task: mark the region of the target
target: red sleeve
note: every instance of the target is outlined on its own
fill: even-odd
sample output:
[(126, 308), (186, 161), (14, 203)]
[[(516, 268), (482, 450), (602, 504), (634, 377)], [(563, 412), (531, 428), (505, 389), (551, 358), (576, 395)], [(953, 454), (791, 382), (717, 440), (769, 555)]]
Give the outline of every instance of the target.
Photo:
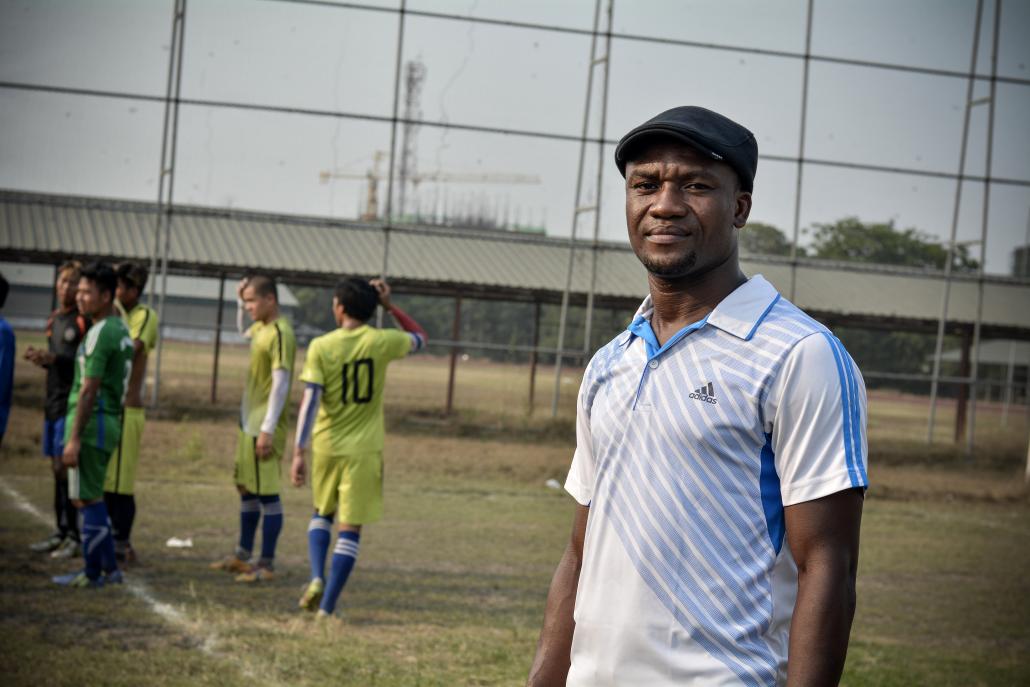
[(391, 314), (402, 329), (410, 333), (420, 335), (424, 342), (428, 338), (426, 333), (419, 324), (402, 310), (396, 306), (391, 306), (390, 311)]

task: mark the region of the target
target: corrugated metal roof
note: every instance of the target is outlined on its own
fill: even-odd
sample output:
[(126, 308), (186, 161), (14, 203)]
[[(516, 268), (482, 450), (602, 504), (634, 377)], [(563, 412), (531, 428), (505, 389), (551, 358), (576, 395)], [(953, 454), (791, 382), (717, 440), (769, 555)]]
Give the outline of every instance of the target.
[[(172, 221), (169, 262), (201, 271), (263, 269), (296, 275), (376, 274), (380, 271), (386, 234), (380, 225), (176, 206)], [(505, 291), (558, 293), (564, 289), (570, 248), (566, 240), (493, 231), (400, 227), (389, 230), (389, 275), (398, 280), (441, 286), (489, 288)], [(157, 220), (153, 204), (123, 201), (0, 191), (0, 250), (6, 257), (101, 256), (148, 259), (153, 246)], [(846, 263), (803, 261), (797, 265), (794, 302), (808, 310), (839, 315), (929, 321), (938, 318), (944, 281), (939, 272)], [(639, 299), (647, 292), (646, 274), (627, 245), (605, 243), (598, 246), (595, 292), (599, 297)], [(983, 324), (1030, 330), (1030, 282), (990, 276), (984, 280)], [(963, 275), (953, 279), (948, 320), (968, 324), (975, 320), (978, 286), (975, 277)], [(781, 292), (789, 293), (792, 267), (779, 258), (751, 258), (741, 261), (746, 274), (763, 273)], [(591, 248), (584, 244), (575, 252), (572, 290), (584, 294), (590, 284)]]

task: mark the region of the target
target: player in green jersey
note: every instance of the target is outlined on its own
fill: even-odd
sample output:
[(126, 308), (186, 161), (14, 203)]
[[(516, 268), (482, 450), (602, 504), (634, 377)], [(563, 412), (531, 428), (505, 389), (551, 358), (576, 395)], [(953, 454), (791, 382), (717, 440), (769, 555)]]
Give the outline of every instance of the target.
[[(296, 342), (289, 320), (280, 315), (276, 283), (272, 277), (258, 274), (245, 278), (239, 285), (238, 328), (251, 342), (250, 362), (240, 413), (235, 466), (235, 481), (241, 497), (240, 535), (235, 553), (212, 564), (213, 568), (235, 573), (237, 581), (252, 582), (274, 578), (275, 546), (284, 521), (280, 495), (280, 465), (286, 444), (287, 422), (285, 409), (292, 379)], [(263, 514), (261, 555), (256, 565), (249, 564), (257, 528)], [(254, 322), (247, 330), (242, 331), (242, 310), (246, 311)]]
[[(426, 331), (390, 301), (390, 288), (383, 280), (346, 279), (337, 284), (332, 309), (339, 328), (310, 342), (301, 379), (306, 383), (296, 435), (291, 477), (294, 486), (303, 486), (307, 472), (305, 453), (311, 446), (311, 475), (315, 511), (308, 528), (309, 551), (312, 579), (298, 605), (306, 610), (318, 610), (319, 616), (331, 614), (356, 560), (362, 526), (381, 519), (383, 508), (382, 494), (384, 429), (383, 394), (387, 364), (426, 346)], [(404, 330), (373, 328), (367, 324), (379, 303), (384, 307)], [(338, 522), (338, 539), (333, 551), (328, 584), (323, 580), (334, 516)]]
[(101, 586), (105, 583), (120, 582), (122, 578), (117, 566), (106, 506), (102, 498), (105, 473), (110, 456), (120, 439), (122, 410), (126, 388), (132, 369), (133, 344), (127, 327), (114, 311), (116, 280), (115, 272), (105, 263), (93, 263), (82, 270), (76, 296), (78, 310), (93, 322), (78, 350), (72, 388), (68, 399), (63, 460), (68, 469), (69, 495), (82, 515), (81, 534), (85, 568), (80, 572), (55, 577), (53, 582), (68, 586)]
[(123, 263), (116, 268), (117, 282), (116, 303), (133, 339), (133, 357), (132, 372), (126, 393), (122, 425), (121, 439), (108, 465), (104, 488), (104, 498), (111, 518), (116, 556), (118, 562), (133, 563), (137, 559), (130, 541), (130, 536), (136, 513), (134, 489), (145, 417), (143, 405), (143, 390), (148, 356), (156, 346), (158, 331), (157, 313), (139, 300), (149, 276), (146, 267), (132, 263)]

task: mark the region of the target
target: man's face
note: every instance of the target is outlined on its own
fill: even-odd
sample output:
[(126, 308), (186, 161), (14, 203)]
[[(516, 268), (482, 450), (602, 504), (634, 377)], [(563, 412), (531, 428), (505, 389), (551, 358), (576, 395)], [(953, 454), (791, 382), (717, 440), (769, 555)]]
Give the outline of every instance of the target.
[(76, 292), (76, 302), (80, 313), (85, 316), (93, 318), (97, 315), (104, 306), (110, 303), (110, 294), (105, 291), (101, 291), (97, 283), (87, 278), (80, 278)]
[(73, 272), (69, 271), (64, 271), (58, 277), (55, 286), (57, 301), (65, 310), (76, 306), (76, 294), (78, 285), (78, 281), (75, 277)]
[(626, 166), (626, 215), (630, 243), (636, 255), (651, 274), (668, 279), (700, 275), (736, 256), (738, 229), (745, 225), (751, 206), (751, 193), (739, 190), (736, 174), (729, 165), (706, 157), (687, 145), (673, 139), (659, 139), (643, 147)]
[(258, 295), (252, 286), (248, 286), (243, 289), (242, 296), (244, 308), (253, 321), (266, 321), (272, 312), (275, 301), (274, 297), (270, 294), (264, 296)]
[(139, 297), (139, 288), (134, 284), (118, 279), (115, 297), (128, 311), (134, 308), (138, 301)]

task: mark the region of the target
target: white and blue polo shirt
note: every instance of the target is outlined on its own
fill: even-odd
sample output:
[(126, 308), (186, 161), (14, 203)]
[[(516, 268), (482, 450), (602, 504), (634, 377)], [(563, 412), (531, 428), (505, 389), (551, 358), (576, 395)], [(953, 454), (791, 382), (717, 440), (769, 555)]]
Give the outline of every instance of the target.
[(724, 299), (706, 318), (683, 329), (660, 347), (649, 323), (654, 308), (647, 297), (628, 329), (596, 353), (586, 370), (578, 400), (577, 447), (565, 487), (580, 504), (591, 506), (575, 608), (575, 625), (568, 685), (598, 687), (604, 685), (775, 685), (785, 683), (789, 628), (797, 591), (797, 569), (785, 536), (783, 507), (866, 485), (866, 400), (864, 382), (855, 363), (831, 332), (785, 299), (762, 277), (756, 275)]

